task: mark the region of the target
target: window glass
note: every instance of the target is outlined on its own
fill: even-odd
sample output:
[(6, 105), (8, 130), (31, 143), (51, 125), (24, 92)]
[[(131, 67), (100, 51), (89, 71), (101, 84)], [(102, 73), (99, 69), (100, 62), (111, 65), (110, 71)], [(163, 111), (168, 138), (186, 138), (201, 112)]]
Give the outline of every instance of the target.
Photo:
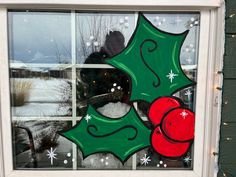
[(57, 132), (71, 128), (71, 123), (68, 121), (43, 121), (12, 121), (13, 133), (13, 150), (14, 156), (13, 161), (15, 169), (37, 168), (52, 169), (50, 168), (57, 169), (72, 169), (72, 164), (75, 159), (72, 155), (72, 143), (63, 137), (59, 136)]
[(19, 117), (46, 117), (51, 116), (64, 117), (71, 116), (72, 112), (71, 111), (71, 93), (72, 89), (71, 78), (71, 68), (57, 66), (55, 67), (47, 67), (42, 68), (38, 67), (28, 67), (27, 65), (20, 67), (16, 66), (13, 64), (10, 69), (10, 74), (11, 94), (12, 112), (12, 116), (19, 120), (18, 116)]
[(135, 13), (102, 13), (77, 13), (76, 21), (77, 23), (76, 27), (77, 31), (77, 63), (94, 64), (102, 64), (104, 59), (109, 58), (122, 51), (126, 45), (132, 34), (135, 28)]
[(50, 63), (71, 63), (71, 24), (70, 13), (60, 12), (39, 12), (23, 11), (21, 12), (13, 12), (9, 13), (9, 37), (10, 47), (15, 50), (10, 50), (9, 55), (12, 63), (43, 63), (41, 64)]
[[(131, 50), (130, 46), (135, 39), (140, 14), (136, 12), (66, 12), (30, 11), (9, 11), (9, 53), (10, 73), (13, 153), (14, 169), (71, 169), (75, 170), (90, 169), (150, 170), (167, 169), (193, 169), (193, 140), (175, 140), (172, 134), (163, 133), (165, 141), (178, 150), (180, 145), (185, 147), (184, 153), (177, 157), (168, 157), (159, 152), (148, 142), (152, 134), (158, 128), (150, 119), (149, 113), (154, 100), (133, 99), (134, 86), (137, 73), (131, 73), (139, 71), (142, 78), (137, 82), (141, 83), (140, 89), (147, 88), (147, 82), (151, 80), (149, 71), (153, 71), (151, 61), (161, 66), (159, 74), (160, 80), (165, 79), (167, 83), (171, 83), (182, 74), (188, 81), (194, 83), (197, 79), (199, 20), (199, 13), (161, 12), (143, 13), (147, 29), (156, 28), (165, 35), (175, 36), (188, 30), (187, 35), (179, 46), (180, 50), (174, 67), (180, 66), (179, 70), (163, 70), (170, 63), (153, 59), (155, 55), (152, 51), (152, 44), (145, 44), (151, 55), (145, 62), (146, 53), (143, 62), (147, 68), (135, 61), (125, 68), (121, 63), (115, 67), (109, 62), (123, 52), (127, 54)], [(177, 100), (179, 109), (187, 110), (183, 118), (195, 112), (195, 102), (196, 88), (194, 84), (187, 84), (180, 88), (175, 89), (173, 93), (165, 95), (167, 88), (162, 90), (163, 94), (156, 93), (158, 98), (167, 95)], [(123, 137), (131, 140), (138, 137), (140, 141), (145, 141), (147, 146), (143, 145), (139, 148), (133, 145), (124, 153), (122, 149), (124, 144), (118, 140)], [(168, 58), (174, 49), (169, 50), (167, 46), (161, 45), (157, 50), (162, 50), (160, 55)], [(88, 134), (96, 138), (101, 138), (101, 146), (86, 138)], [(122, 120), (130, 114), (129, 120), (136, 116), (135, 121), (123, 126)], [(140, 52), (124, 57), (126, 61), (140, 57)], [(89, 127), (95, 117), (98, 124), (101, 123), (102, 131), (93, 125)], [(136, 133), (141, 129), (150, 135), (145, 138)], [(114, 142), (114, 145), (110, 142), (111, 149), (107, 152), (106, 141)], [(165, 144), (161, 147), (163, 151), (167, 149), (174, 149)], [(118, 122), (118, 128), (114, 130), (112, 122)], [(81, 125), (85, 127), (84, 133), (79, 129)], [(168, 109), (163, 116), (162, 120), (167, 117)], [(98, 146), (96, 151), (92, 152), (93, 146)], [(106, 133), (103, 138), (99, 131)], [(109, 121), (99, 122), (100, 118)], [(112, 126), (104, 126), (110, 122)], [(88, 115), (89, 110), (93, 115)], [(137, 125), (139, 129), (133, 127)], [(165, 130), (161, 126), (161, 131)]]

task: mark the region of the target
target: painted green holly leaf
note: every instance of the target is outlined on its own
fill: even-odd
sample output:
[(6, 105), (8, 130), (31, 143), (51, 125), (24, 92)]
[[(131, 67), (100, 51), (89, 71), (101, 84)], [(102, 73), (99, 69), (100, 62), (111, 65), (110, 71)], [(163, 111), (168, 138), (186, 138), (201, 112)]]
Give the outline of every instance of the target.
[(68, 131), (62, 132), (60, 134), (65, 137), (77, 144), (81, 150), (84, 158), (92, 154), (102, 152), (111, 153), (119, 159), (123, 163), (133, 154), (138, 151), (146, 147), (150, 146), (150, 138), (151, 131), (145, 126), (133, 107), (130, 110), (126, 115), (120, 118), (109, 118), (102, 115), (97, 112), (93, 107), (89, 106), (86, 115), (81, 120), (78, 124)]
[(130, 100), (132, 101), (137, 100), (144, 100), (148, 102), (151, 102), (157, 98), (163, 96), (167, 96), (171, 95), (179, 90), (183, 88), (195, 84), (186, 76), (181, 68), (180, 61), (180, 55), (181, 47), (188, 33), (188, 30), (180, 34), (173, 34), (162, 31), (153, 26), (140, 12), (139, 17), (135, 31), (130, 40), (126, 48), (120, 53), (110, 59), (105, 62), (123, 71), (129, 75), (132, 84)]

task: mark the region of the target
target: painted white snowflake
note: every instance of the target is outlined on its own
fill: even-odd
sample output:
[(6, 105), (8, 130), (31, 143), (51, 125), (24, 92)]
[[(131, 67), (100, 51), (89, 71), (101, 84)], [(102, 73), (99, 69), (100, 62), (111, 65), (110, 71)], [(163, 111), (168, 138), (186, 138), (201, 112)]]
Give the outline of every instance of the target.
[(183, 118), (184, 120), (188, 115), (188, 114), (185, 110), (180, 113), (180, 114)]
[(86, 42), (86, 46), (89, 47), (91, 46), (91, 42)]
[(92, 117), (88, 114), (85, 116), (85, 120), (86, 120), (88, 124), (89, 121), (89, 119), (90, 121)]
[(143, 156), (140, 160), (142, 165), (144, 164), (146, 166), (151, 160), (149, 155), (148, 157), (146, 153), (144, 156), (144, 158)]
[(191, 158), (190, 156), (187, 156), (183, 158), (183, 161), (188, 164), (190, 163), (192, 159)]
[(173, 80), (176, 76), (177, 76), (179, 75), (172, 72), (174, 71), (170, 70), (170, 74), (169, 72), (168, 75), (165, 76), (170, 80), (171, 84)]
[(46, 154), (51, 161), (51, 165), (53, 165), (53, 159), (58, 159), (56, 158), (57, 154), (55, 153), (56, 149), (56, 147), (54, 150), (51, 146), (50, 150), (51, 151), (47, 150), (47, 154)]
[(185, 92), (185, 95), (189, 97), (190, 95), (191, 97), (192, 93), (189, 89)]

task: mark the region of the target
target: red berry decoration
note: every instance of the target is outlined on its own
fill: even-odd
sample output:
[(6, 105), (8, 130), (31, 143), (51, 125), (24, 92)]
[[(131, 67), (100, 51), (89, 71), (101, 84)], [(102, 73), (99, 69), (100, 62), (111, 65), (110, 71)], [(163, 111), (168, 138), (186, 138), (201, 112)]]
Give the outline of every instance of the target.
[(165, 116), (161, 125), (161, 127), (165, 135), (171, 139), (176, 141), (180, 141), (184, 142), (185, 141), (189, 141), (193, 139), (195, 137), (194, 136), (195, 116), (193, 112), (187, 109), (181, 108), (177, 108), (171, 111)]
[(152, 103), (149, 110), (148, 115), (149, 119), (156, 127), (151, 136), (151, 144), (155, 151), (164, 156), (174, 158), (183, 156), (188, 150), (191, 144), (191, 141), (194, 137), (194, 130), (195, 116), (193, 112), (188, 109), (182, 108), (181, 101), (172, 97), (161, 97)]
[(159, 125), (161, 122), (165, 114), (172, 109), (182, 106), (181, 105), (177, 100), (172, 97), (162, 97), (154, 101), (150, 107), (148, 114), (148, 116), (150, 120), (153, 124), (154, 125)]
[(152, 146), (156, 152), (157, 152), (162, 155), (166, 157), (169, 157), (174, 158), (182, 156), (187, 152), (189, 147), (190, 147), (190, 143), (188, 142), (176, 142), (169, 139), (163, 134), (159, 126), (157, 126), (151, 136), (151, 142)]

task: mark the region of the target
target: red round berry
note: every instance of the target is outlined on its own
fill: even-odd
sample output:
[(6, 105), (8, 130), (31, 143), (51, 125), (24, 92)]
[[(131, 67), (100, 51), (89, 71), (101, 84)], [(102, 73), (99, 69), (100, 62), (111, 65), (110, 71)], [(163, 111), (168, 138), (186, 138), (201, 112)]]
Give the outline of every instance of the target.
[(170, 110), (175, 108), (180, 107), (180, 103), (175, 99), (172, 97), (162, 97), (153, 102), (149, 109), (148, 116), (150, 120), (154, 125), (158, 125), (160, 124), (162, 120), (164, 115)]
[(190, 143), (188, 142), (176, 142), (169, 139), (163, 134), (159, 126), (157, 127), (156, 127), (152, 135), (151, 136), (151, 142), (152, 146), (156, 152), (166, 157), (170, 157), (173, 158), (183, 156), (187, 151), (190, 146)]
[(161, 125), (161, 127), (165, 135), (171, 139), (177, 141), (188, 141), (193, 139), (195, 137), (194, 136), (195, 116), (193, 112), (187, 109), (181, 108), (177, 108), (171, 111), (165, 116)]

